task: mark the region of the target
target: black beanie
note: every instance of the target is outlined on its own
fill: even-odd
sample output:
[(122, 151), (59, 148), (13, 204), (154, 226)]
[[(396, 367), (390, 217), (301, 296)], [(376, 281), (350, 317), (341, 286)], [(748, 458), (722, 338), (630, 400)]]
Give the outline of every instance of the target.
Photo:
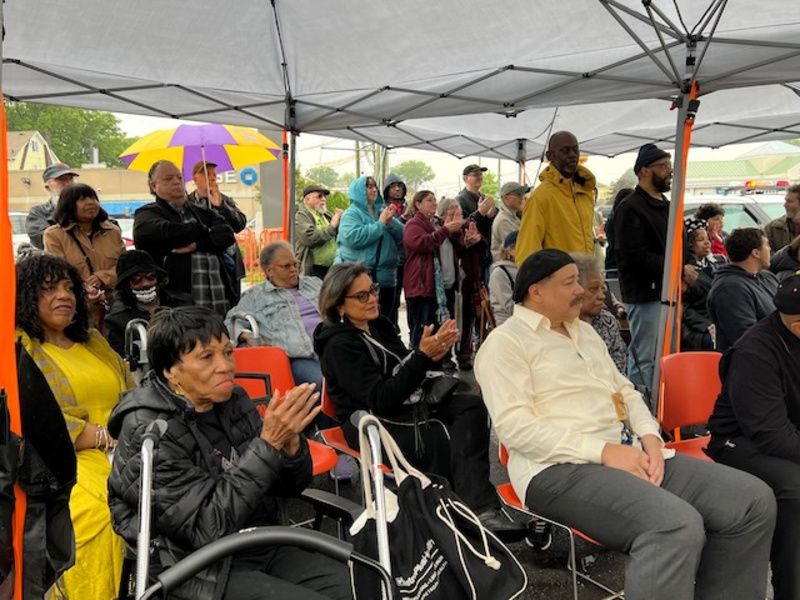
[(800, 315), (800, 271), (797, 271), (795, 274), (783, 280), (779, 286), (774, 298), (774, 303), (779, 312), (788, 315)]
[(670, 153), (660, 149), (653, 144), (648, 143), (640, 147), (638, 155), (633, 169), (635, 174), (638, 174), (641, 169), (653, 163), (662, 158), (671, 156)]
[(514, 287), (513, 300), (516, 304), (522, 302), (530, 286), (546, 278), (565, 266), (576, 262), (568, 253), (555, 249), (543, 249), (527, 257), (519, 269)]

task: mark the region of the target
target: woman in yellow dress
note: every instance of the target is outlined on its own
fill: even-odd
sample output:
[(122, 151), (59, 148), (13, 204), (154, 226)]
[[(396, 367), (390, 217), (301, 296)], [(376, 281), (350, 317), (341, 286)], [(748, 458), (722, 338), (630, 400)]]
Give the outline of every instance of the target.
[(70, 496), (70, 508), (76, 543), (75, 565), (65, 573), (50, 593), (50, 598), (72, 600), (110, 600), (116, 597), (124, 551), (123, 541), (113, 532), (107, 500), (107, 480), (110, 473), (110, 454), (115, 445), (106, 428), (108, 417), (123, 391), (133, 387), (133, 381), (126, 365), (96, 329), (91, 329), (82, 279), (77, 270), (62, 259), (47, 254), (23, 259), (17, 266), (16, 324), (17, 336), (46, 378), (62, 410), (77, 456), (77, 481)]

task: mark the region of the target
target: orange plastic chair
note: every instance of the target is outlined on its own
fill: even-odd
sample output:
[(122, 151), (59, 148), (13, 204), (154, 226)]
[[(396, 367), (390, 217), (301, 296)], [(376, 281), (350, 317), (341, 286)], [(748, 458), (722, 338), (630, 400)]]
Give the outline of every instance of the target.
[[(544, 521), (567, 532), (569, 540), (569, 550), (567, 567), (571, 575), (574, 600), (578, 600), (578, 578), (591, 584), (611, 595), (604, 597), (604, 600), (612, 600), (624, 597), (624, 590), (615, 591), (577, 569), (575, 535), (593, 545), (602, 547), (602, 544), (580, 531), (558, 522), (548, 519), (537, 514), (524, 505), (518, 496), (511, 483), (497, 484), (496, 489), (503, 503), (513, 509), (523, 513), (535, 519)], [(498, 447), (499, 461), (502, 468), (507, 468), (509, 453), (501, 442)]]
[(704, 451), (711, 437), (705, 436), (683, 440), (680, 435), (680, 427), (707, 424), (717, 398), (721, 390), (721, 383), (718, 371), (721, 354), (716, 352), (685, 352), (665, 356), (660, 359), (659, 421), (665, 431), (672, 431), (674, 440), (665, 445), (683, 454), (707, 461), (711, 461)]
[[(288, 356), (282, 348), (268, 346), (236, 348), (233, 354), (236, 370), (240, 375), (237, 381), (251, 397), (270, 396), (274, 390), (286, 391), (292, 389), (295, 385)], [(312, 474), (316, 476), (331, 471), (336, 465), (338, 458), (336, 452), (325, 445), (313, 440), (308, 440), (312, 461)], [(264, 394), (265, 382), (252, 378), (252, 374), (262, 373), (269, 376), (270, 389)], [(262, 404), (258, 407), (262, 417), (266, 407)]]
[[(354, 449), (348, 444), (341, 426), (335, 426), (320, 431), (319, 434), (324, 443), (332, 449), (336, 451), (354, 458), (360, 460), (360, 452)], [(323, 379), (323, 388), (321, 396), (321, 412), (333, 420), (338, 421), (334, 405), (327, 392), (327, 382)], [(391, 474), (391, 470), (385, 465), (380, 465), (385, 474)]]

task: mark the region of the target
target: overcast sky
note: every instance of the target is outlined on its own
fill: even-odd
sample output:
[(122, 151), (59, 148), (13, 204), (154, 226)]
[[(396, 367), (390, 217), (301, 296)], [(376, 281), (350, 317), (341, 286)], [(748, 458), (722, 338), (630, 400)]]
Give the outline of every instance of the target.
[[(463, 167), (472, 162), (479, 162), (497, 174), (499, 164), (501, 181), (516, 180), (518, 173), (517, 165), (510, 161), (499, 161), (495, 159), (468, 157), (460, 160), (443, 153), (406, 149), (390, 151), (390, 167), (406, 160), (419, 160), (427, 162), (437, 177), (426, 185), (439, 194), (453, 195), (462, 187), (461, 174)], [(355, 172), (354, 142), (302, 133), (298, 138), (297, 161), (303, 173), (313, 166), (326, 163), (341, 174)], [(595, 175), (600, 184), (610, 184), (635, 163), (635, 154), (624, 154), (614, 158), (590, 157), (585, 164)], [(125, 133), (132, 136), (141, 136), (155, 130), (176, 127), (179, 122), (190, 122), (156, 117), (148, 117), (115, 113), (120, 120), (120, 126)], [(690, 150), (690, 160), (728, 160), (746, 152), (760, 144), (742, 144), (713, 150), (703, 148)], [(538, 161), (529, 161), (526, 165), (528, 179), (534, 179), (539, 165)], [(362, 162), (362, 169), (367, 169), (366, 163)], [(353, 158), (348, 162), (342, 162), (349, 157)], [(280, 143), (279, 139), (273, 141)]]

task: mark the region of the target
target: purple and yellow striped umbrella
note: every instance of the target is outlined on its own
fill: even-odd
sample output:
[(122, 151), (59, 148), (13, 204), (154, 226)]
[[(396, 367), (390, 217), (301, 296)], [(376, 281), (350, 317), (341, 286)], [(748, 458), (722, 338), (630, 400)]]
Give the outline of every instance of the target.
[(188, 125), (184, 124), (173, 129), (156, 131), (141, 138), (122, 153), (120, 157), (127, 168), (139, 171), (148, 172), (153, 163), (160, 160), (170, 160), (182, 170), (185, 180), (190, 180), (192, 168), (197, 162), (204, 160), (217, 164), (217, 172), (235, 170), (276, 159), (281, 153), (280, 147), (256, 130), (244, 127), (213, 124), (199, 125)]

